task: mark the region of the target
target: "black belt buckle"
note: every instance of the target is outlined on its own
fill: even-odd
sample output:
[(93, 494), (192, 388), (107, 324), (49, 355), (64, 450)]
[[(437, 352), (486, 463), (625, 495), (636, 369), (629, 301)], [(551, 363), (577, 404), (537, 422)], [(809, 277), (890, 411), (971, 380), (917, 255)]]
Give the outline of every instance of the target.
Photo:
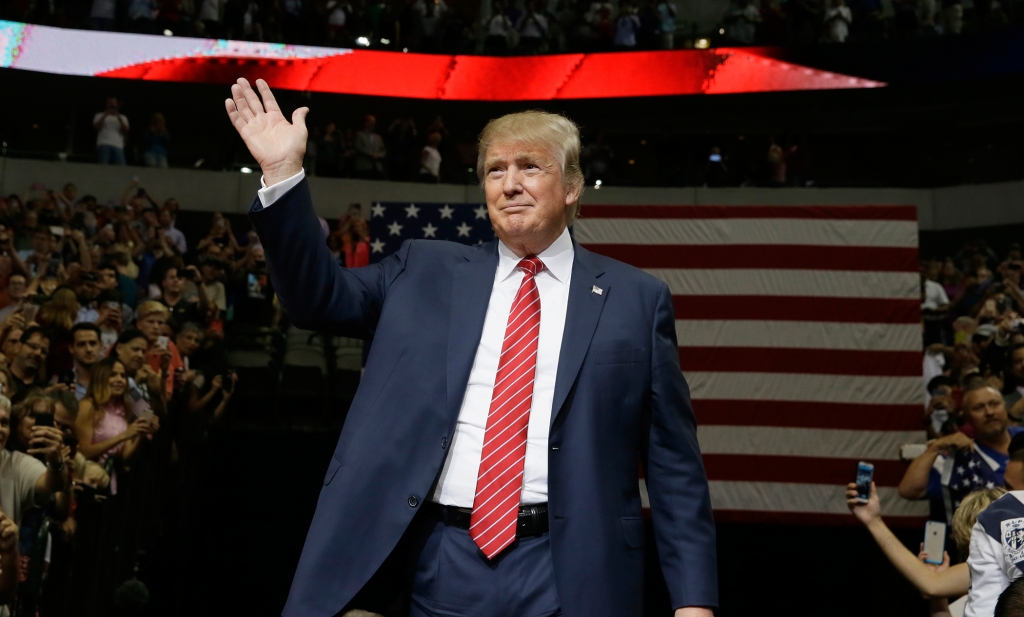
[(542, 522), (542, 516), (541, 507), (537, 505), (520, 506), (517, 524), (517, 537), (532, 536), (541, 536), (544, 532)]

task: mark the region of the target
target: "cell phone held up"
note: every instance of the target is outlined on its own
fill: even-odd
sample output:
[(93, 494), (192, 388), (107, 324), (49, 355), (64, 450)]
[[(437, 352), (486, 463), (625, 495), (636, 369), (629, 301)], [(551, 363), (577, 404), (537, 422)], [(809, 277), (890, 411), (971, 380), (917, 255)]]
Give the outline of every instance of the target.
[(944, 559), (946, 531), (946, 524), (938, 521), (927, 521), (925, 528), (923, 550), (928, 554), (924, 562), (935, 565), (939, 565), (943, 563)]
[[(51, 413), (36, 413), (34, 417), (35, 421), (35, 426), (46, 427), (54, 427), (54, 415)], [(36, 448), (43, 447), (44, 442), (38, 441), (33, 441), (32, 447)], [(45, 455), (41, 454), (36, 454), (35, 457), (40, 460), (45, 462)]]
[(857, 502), (864, 504), (868, 503), (871, 495), (871, 487), (873, 479), (874, 465), (862, 461), (858, 463), (856, 478)]

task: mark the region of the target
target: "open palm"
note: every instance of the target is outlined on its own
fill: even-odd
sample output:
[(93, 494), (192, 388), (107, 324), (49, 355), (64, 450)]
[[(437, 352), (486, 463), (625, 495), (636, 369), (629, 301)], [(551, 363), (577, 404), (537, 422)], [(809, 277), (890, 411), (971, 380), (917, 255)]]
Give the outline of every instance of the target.
[(260, 97), (252, 88), (246, 79), (240, 78), (231, 88), (232, 98), (226, 99), (225, 104), (230, 120), (263, 171), (265, 184), (269, 186), (293, 176), (301, 170), (308, 135), (304, 119), (309, 111), (305, 106), (293, 111), (291, 123), (285, 118), (267, 83), (260, 78), (256, 82)]

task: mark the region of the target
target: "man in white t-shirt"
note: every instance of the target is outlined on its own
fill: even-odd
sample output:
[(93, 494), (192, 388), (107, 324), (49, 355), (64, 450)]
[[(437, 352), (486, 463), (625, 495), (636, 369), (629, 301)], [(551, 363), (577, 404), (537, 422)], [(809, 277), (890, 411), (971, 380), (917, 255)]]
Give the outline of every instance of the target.
[(124, 152), (125, 138), (129, 130), (128, 118), (119, 112), (120, 103), (116, 97), (109, 97), (106, 102), (106, 109), (94, 116), (93, 125), (97, 132), (96, 146), (97, 150), (97, 162), (101, 164), (126, 165)]
[(935, 281), (925, 279), (923, 289), (922, 310), (926, 310), (941, 311), (947, 308), (950, 301), (943, 287)]
[(441, 134), (436, 131), (427, 136), (427, 143), (423, 148), (421, 154), (419, 177), (420, 182), (433, 183), (438, 183), (440, 180), (440, 166), (442, 158), (438, 148), (441, 141)]
[[(45, 442), (45, 447), (30, 448), (29, 454), (4, 449), (11, 432), (11, 401), (0, 395), (0, 510), (17, 524), (21, 523), (21, 515), (34, 505), (45, 504), (51, 495), (64, 487), (66, 463), (63, 452), (63, 434), (54, 427), (33, 426), (33, 446)], [(31, 454), (45, 454), (46, 465), (35, 458)]]

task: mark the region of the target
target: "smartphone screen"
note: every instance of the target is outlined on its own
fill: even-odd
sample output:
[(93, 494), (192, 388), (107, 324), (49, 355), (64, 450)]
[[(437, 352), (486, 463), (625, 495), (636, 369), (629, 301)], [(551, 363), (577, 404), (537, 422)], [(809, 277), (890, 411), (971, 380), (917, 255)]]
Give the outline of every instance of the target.
[(36, 413), (35, 416), (35, 425), (42, 427), (54, 427), (54, 415), (51, 413)]
[(862, 461), (858, 463), (856, 479), (857, 491), (857, 500), (862, 503), (867, 503), (870, 498), (874, 467), (873, 464), (867, 463)]
[(157, 348), (161, 350), (167, 350), (168, 348), (169, 338), (166, 336), (158, 336), (156, 343)]
[(944, 550), (946, 531), (946, 523), (935, 521), (927, 521), (925, 529), (924, 546), (924, 550), (927, 554), (926, 563), (935, 564), (937, 565), (942, 563)]

